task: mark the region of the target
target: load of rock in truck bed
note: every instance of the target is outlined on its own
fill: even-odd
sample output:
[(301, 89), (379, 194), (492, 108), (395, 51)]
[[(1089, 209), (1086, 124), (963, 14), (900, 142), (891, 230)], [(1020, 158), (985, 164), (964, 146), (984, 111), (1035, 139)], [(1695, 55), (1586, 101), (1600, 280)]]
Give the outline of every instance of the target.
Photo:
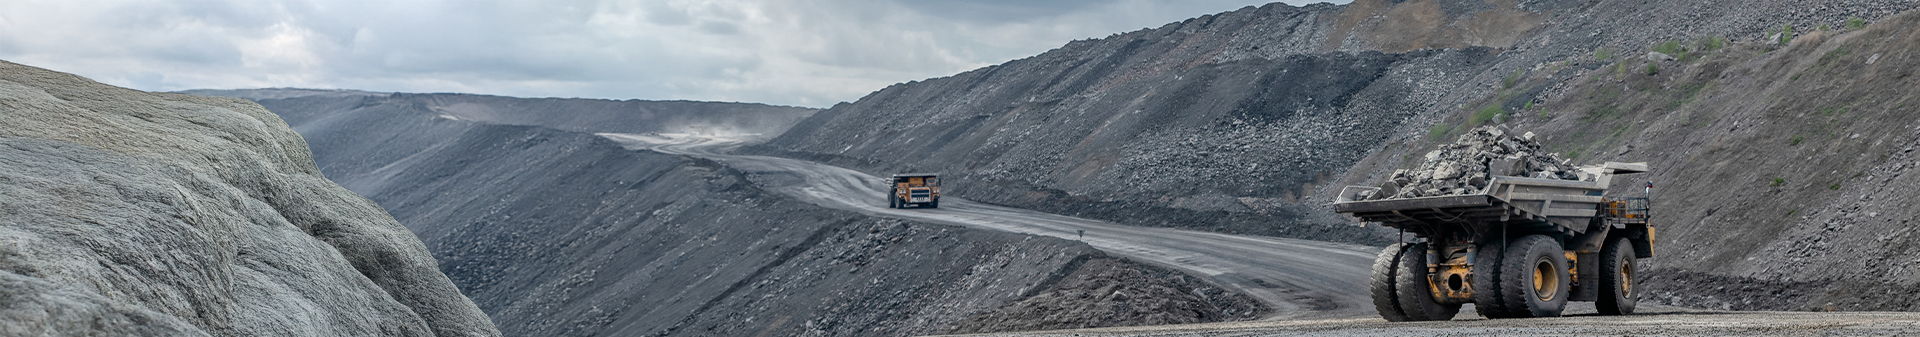
[(1530, 132), (1520, 136), (1497, 126), (1483, 126), (1472, 130), (1461, 136), (1455, 141), (1425, 155), (1425, 161), (1414, 169), (1396, 170), (1391, 177), (1381, 184), (1378, 191), (1361, 192), (1356, 200), (1373, 200), (1477, 194), (1487, 187), (1492, 176), (1519, 176), (1535, 178), (1578, 180), (1579, 176), (1574, 168), (1556, 154), (1543, 151)]

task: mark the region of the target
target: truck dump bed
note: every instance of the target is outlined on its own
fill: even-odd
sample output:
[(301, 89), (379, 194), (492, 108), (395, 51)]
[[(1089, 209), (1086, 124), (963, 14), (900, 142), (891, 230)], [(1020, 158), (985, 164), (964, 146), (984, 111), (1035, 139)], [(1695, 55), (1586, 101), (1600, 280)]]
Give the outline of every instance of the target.
[(1551, 223), (1577, 232), (1585, 229), (1588, 223), (1599, 211), (1605, 187), (1595, 182), (1503, 176), (1495, 176), (1481, 194), (1374, 200), (1351, 200), (1361, 191), (1378, 188), (1355, 186), (1347, 187), (1332, 205), (1336, 212), (1346, 213), (1370, 222), (1379, 222), (1391, 227), (1416, 226), (1446, 223), (1482, 223), (1520, 220)]

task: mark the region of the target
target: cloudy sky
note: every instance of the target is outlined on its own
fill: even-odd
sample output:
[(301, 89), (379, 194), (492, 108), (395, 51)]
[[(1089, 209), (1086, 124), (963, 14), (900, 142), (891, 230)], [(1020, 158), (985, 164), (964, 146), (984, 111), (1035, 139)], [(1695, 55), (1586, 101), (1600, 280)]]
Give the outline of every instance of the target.
[[(276, 87), (331, 88), (410, 92), (456, 92), (535, 97), (735, 101), (818, 107), (852, 100), (893, 83), (943, 76), (1037, 54), (1076, 39), (1096, 38), (1271, 1), (1249, 0), (756, 0), (528, 1), (420, 0), (387, 1), (271, 0), (192, 1), (0, 0), (0, 59), (81, 75), (110, 84), (151, 91)], [(1287, 0), (1296, 5), (1324, 0)]]

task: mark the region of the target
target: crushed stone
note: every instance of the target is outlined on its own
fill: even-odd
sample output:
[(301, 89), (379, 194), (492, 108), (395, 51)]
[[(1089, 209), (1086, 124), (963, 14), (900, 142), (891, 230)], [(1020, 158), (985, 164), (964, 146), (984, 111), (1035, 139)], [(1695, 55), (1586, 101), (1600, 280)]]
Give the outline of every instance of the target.
[(1426, 154), (1425, 161), (1414, 169), (1402, 169), (1394, 171), (1391, 177), (1381, 184), (1379, 190), (1362, 192), (1359, 200), (1373, 200), (1477, 194), (1487, 187), (1493, 176), (1517, 176), (1533, 178), (1576, 180), (1581, 179), (1576, 170), (1557, 154), (1544, 151), (1531, 132), (1517, 135), (1501, 126), (1488, 125), (1476, 128), (1460, 136), (1454, 141)]

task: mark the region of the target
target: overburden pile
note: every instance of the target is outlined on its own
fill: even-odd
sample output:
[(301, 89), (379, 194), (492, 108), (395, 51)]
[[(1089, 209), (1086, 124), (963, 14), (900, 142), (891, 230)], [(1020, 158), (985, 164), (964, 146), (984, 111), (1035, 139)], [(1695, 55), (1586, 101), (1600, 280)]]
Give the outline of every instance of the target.
[(1487, 187), (1492, 176), (1521, 176), (1534, 178), (1579, 180), (1577, 172), (1556, 154), (1542, 151), (1531, 132), (1516, 137), (1511, 131), (1495, 126), (1483, 126), (1472, 130), (1455, 141), (1426, 154), (1424, 162), (1414, 170), (1401, 169), (1394, 171), (1391, 178), (1384, 182), (1377, 191), (1361, 192), (1359, 200), (1372, 200), (1477, 194)]

